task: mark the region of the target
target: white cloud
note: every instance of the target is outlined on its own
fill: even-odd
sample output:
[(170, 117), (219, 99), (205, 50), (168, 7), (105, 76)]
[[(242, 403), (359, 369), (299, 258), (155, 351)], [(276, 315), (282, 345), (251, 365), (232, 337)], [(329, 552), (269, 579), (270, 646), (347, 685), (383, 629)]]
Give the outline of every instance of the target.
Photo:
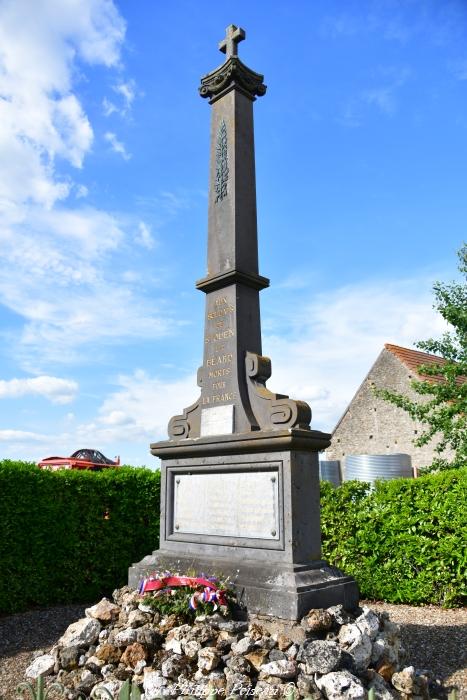
[(29, 227), (40, 233), (43, 241), (45, 236), (54, 241), (57, 251), (65, 245), (72, 249), (75, 256), (83, 260), (90, 260), (107, 252), (117, 249), (124, 239), (124, 233), (116, 217), (106, 212), (89, 207), (77, 209), (56, 208), (51, 212), (36, 210), (30, 214), (34, 217), (28, 221)]
[(128, 416), (124, 411), (120, 410), (111, 410), (109, 414), (105, 415), (101, 418), (101, 422), (105, 425), (114, 426), (125, 425), (128, 421)]
[[(149, 299), (135, 282), (140, 278), (116, 275), (109, 257), (126, 245), (126, 235), (116, 218), (108, 213), (90, 208), (73, 210), (63, 208), (47, 211), (30, 207), (28, 225), (21, 223), (0, 230), (0, 243), (2, 251), (2, 263), (0, 267), (0, 302), (23, 319), (24, 327), (9, 339), (9, 347), (24, 368), (35, 373), (45, 372), (43, 362), (71, 363), (79, 359), (83, 348), (90, 345), (94, 348), (93, 361), (97, 359), (96, 349), (108, 343), (122, 342), (130, 338), (159, 338), (175, 326), (157, 299)], [(140, 243), (151, 244), (147, 236)]]
[[(157, 303), (145, 299), (140, 287), (129, 285), (115, 274), (111, 257), (124, 249), (134, 237), (135, 222), (89, 206), (76, 206), (76, 200), (88, 194), (85, 186), (60, 173), (62, 158), (79, 170), (92, 145), (93, 131), (75, 88), (76, 76), (82, 75), (83, 63), (97, 63), (117, 68), (126, 25), (111, 0), (38, 0), (32, 13), (29, 0), (7, 0), (0, 4), (0, 250), (0, 303), (23, 319), (23, 328), (8, 331), (8, 348), (25, 369), (35, 374), (46, 374), (45, 362), (74, 362), (85, 345), (121, 341), (128, 338), (154, 338), (166, 333), (170, 323), (161, 316)], [(136, 89), (132, 80), (120, 81), (115, 90), (126, 106), (130, 108)], [(125, 158), (130, 156), (110, 131), (109, 144)], [(152, 239), (148, 228), (139, 228), (140, 244), (149, 247)], [(72, 192), (76, 198), (73, 205), (66, 200)]]
[(175, 214), (181, 210), (188, 208), (188, 202), (186, 198), (178, 195), (172, 192), (165, 191), (161, 193), (159, 200), (160, 205), (167, 210), (169, 214)]
[(115, 92), (120, 95), (123, 99), (124, 103), (124, 112), (127, 112), (131, 107), (136, 95), (136, 86), (134, 80), (128, 80), (130, 81), (120, 83), (115, 86), (114, 87)]
[(109, 143), (112, 150), (116, 153), (122, 156), (123, 160), (128, 160), (132, 157), (127, 151), (124, 144), (117, 139), (116, 135), (112, 132), (106, 132), (104, 136), (105, 140)]
[(397, 95), (398, 90), (407, 82), (411, 75), (411, 70), (407, 67), (389, 67), (381, 71), (388, 82), (384, 85), (363, 92), (362, 98), (367, 104), (374, 105), (384, 114), (390, 116), (396, 112), (398, 106)]
[[(416, 340), (438, 335), (445, 330), (444, 321), (432, 310), (431, 276), (398, 281), (384, 279), (346, 286), (306, 301), (306, 290), (296, 288), (302, 304), (294, 304), (293, 295), (287, 298), (287, 305), (282, 307), (280, 302), (273, 304), (273, 314), (265, 312), (263, 352), (272, 358), (272, 377), (267, 384), (270, 389), (310, 403), (313, 413), (312, 428), (331, 431), (386, 342), (411, 347)], [(35, 443), (40, 442), (44, 453), (67, 454), (81, 446), (91, 445), (111, 454), (119, 453), (127, 463), (156, 465), (149, 453), (149, 442), (167, 438), (167, 424), (171, 416), (179, 414), (197, 398), (199, 393), (194, 373), (168, 380), (138, 369), (131, 374), (118, 377), (116, 389), (103, 400), (93, 419), (85, 423), (67, 420), (64, 432), (34, 438)], [(41, 457), (25, 435), (23, 442), (15, 431), (3, 431), (3, 440), (12, 456), (36, 459)]]
[(54, 123), (61, 137), (57, 147), (57, 153), (64, 156), (74, 166), (78, 168), (82, 167), (84, 155), (88, 152), (91, 146), (93, 138), (93, 134), (91, 126), (79, 102), (75, 95), (67, 95), (56, 101), (54, 108)]
[[(276, 304), (273, 317), (266, 316), (263, 350), (272, 360), (272, 376), (268, 383), (270, 389), (310, 403), (313, 411), (313, 427), (325, 430), (332, 429), (386, 342), (411, 347), (416, 340), (443, 333), (445, 324), (432, 308), (431, 280), (425, 277), (411, 280), (383, 280), (344, 287), (301, 304), (301, 311), (291, 315), (290, 308), (297, 308), (289, 298), (283, 313)], [(95, 419), (90, 423), (77, 427), (73, 444), (78, 444), (88, 435), (97, 444), (120, 446), (132, 454), (145, 453), (149, 442), (166, 437), (168, 420), (194, 401), (199, 393), (194, 373), (169, 381), (140, 370), (118, 378), (119, 388), (104, 400)], [(302, 301), (307, 292), (299, 291)], [(272, 328), (282, 328), (279, 335)]]
[[(107, 455), (121, 454), (124, 462), (132, 464), (145, 464), (156, 466), (157, 462), (149, 453), (149, 443), (167, 437), (167, 424), (172, 415), (181, 413), (184, 407), (191, 404), (199, 394), (195, 375), (191, 374), (179, 379), (167, 381), (137, 369), (133, 374), (120, 376), (117, 381), (117, 389), (103, 401), (94, 419), (85, 423), (79, 423), (67, 414), (64, 418), (65, 430), (48, 435), (18, 430), (0, 430), (0, 442), (4, 442), (3, 453), (11, 458), (37, 460), (48, 454), (68, 455), (81, 447), (91, 446), (101, 450)], [(40, 454), (37, 448), (37, 443), (41, 443)]]
[(325, 16), (321, 22), (320, 31), (323, 36), (327, 38), (334, 38), (342, 36), (348, 37), (353, 36), (361, 31), (361, 19), (360, 21), (354, 16), (344, 13), (340, 13), (340, 14)]
[(127, 80), (129, 81), (119, 83), (113, 86), (114, 92), (118, 95), (122, 102), (122, 106), (118, 106), (106, 97), (103, 98), (102, 105), (104, 116), (108, 117), (115, 113), (116, 113), (123, 117), (127, 116), (131, 110), (132, 104), (136, 96), (136, 84), (134, 80)]
[(393, 115), (396, 109), (396, 102), (394, 94), (394, 90), (392, 86), (387, 86), (366, 91), (363, 96), (364, 100), (370, 105), (374, 105), (382, 112), (387, 115)]
[(168, 420), (174, 415), (182, 412), (183, 408), (191, 404), (199, 394), (195, 373), (181, 378), (167, 381), (137, 369), (132, 375), (123, 375), (118, 378), (119, 389), (107, 397), (101, 405), (97, 419), (93, 422), (93, 428), (105, 440), (125, 439), (131, 441), (142, 440), (144, 445), (149, 441), (166, 437)]
[(29, 319), (23, 329), (20, 341), (25, 367), (39, 366), (42, 361), (69, 364), (83, 359), (82, 352), (84, 348), (92, 347), (94, 352), (86, 357), (88, 361), (96, 362), (106, 344), (122, 343), (130, 339), (154, 339), (165, 335), (173, 328), (170, 320), (157, 316), (157, 309), (152, 308), (150, 301), (140, 298), (130, 290), (116, 284), (104, 283), (97, 283), (89, 289), (80, 290), (78, 285), (55, 299), (37, 303), (29, 312)]
[(110, 115), (119, 111), (116, 105), (110, 101), (107, 97), (104, 97), (102, 103), (102, 109), (105, 117), (111, 116)]
[(26, 458), (26, 454), (27, 450), (25, 445), (31, 441), (38, 442), (46, 442), (51, 439), (48, 435), (40, 434), (28, 431), (18, 430), (11, 430), (5, 429), (0, 431), (0, 442), (9, 443), (11, 449), (14, 450), (18, 448), (23, 451), (22, 453), (23, 457), (17, 457), (14, 451), (13, 452), (10, 458)]
[(363, 121), (361, 106), (359, 99), (355, 98), (351, 98), (343, 107), (340, 114), (336, 117), (336, 121), (344, 127), (352, 128), (356, 128), (362, 125)]
[(136, 242), (143, 247), (149, 250), (153, 248), (155, 244), (155, 242), (150, 229), (148, 225), (141, 221), (140, 221), (138, 225), (138, 233), (135, 238)]
[[(272, 377), (268, 384), (271, 390), (289, 394), (293, 398), (306, 400), (311, 404), (314, 416), (313, 425), (321, 429), (332, 430), (337, 421), (386, 342), (412, 347), (415, 341), (440, 334), (446, 328), (443, 320), (432, 309), (431, 281), (427, 277), (404, 281), (381, 280), (377, 282), (368, 282), (342, 288), (320, 296), (315, 300), (302, 304), (300, 313), (292, 314), (288, 332), (274, 333), (274, 327), (281, 327), (285, 320), (276, 314), (268, 320), (262, 350), (272, 358)], [(287, 314), (294, 308), (293, 299), (289, 299)]]
[(49, 400), (53, 403), (60, 404), (70, 403), (76, 396), (78, 389), (78, 382), (60, 378), (44, 375), (38, 377), (4, 380), (0, 380), (0, 399), (11, 398), (20, 398), (30, 395), (34, 395), (41, 396)]
[(79, 199), (87, 197), (89, 193), (88, 188), (84, 185), (80, 184), (76, 184), (75, 187), (75, 195), (77, 199)]
[[(89, 283), (97, 275), (89, 260), (92, 256), (115, 247), (123, 236), (111, 215), (91, 209), (53, 208), (59, 201), (67, 198), (74, 186), (69, 176), (63, 178), (57, 169), (58, 158), (63, 158), (76, 168), (80, 168), (93, 140), (92, 128), (73, 87), (77, 59), (112, 66), (118, 65), (120, 49), (126, 27), (112, 0), (37, 0), (34, 13), (28, 0), (5, 0), (0, 6), (0, 240), (2, 255), (0, 274), (0, 302), (28, 318), (41, 317), (54, 306), (47, 293), (52, 274), (55, 287), (84, 280)], [(81, 185), (76, 188), (77, 197), (87, 194), (86, 188)]]
[(377, 35), (378, 40), (395, 41), (400, 44), (417, 41), (422, 36), (438, 46), (452, 43), (453, 39), (463, 39), (466, 15), (465, 3), (455, 0), (442, 3), (408, 3), (404, 0), (376, 0), (361, 4), (361, 11), (345, 11), (325, 16), (320, 25), (320, 33), (327, 38), (353, 38), (361, 36)]
[(69, 194), (69, 183), (56, 174), (56, 159), (59, 155), (76, 167), (81, 167), (85, 155), (90, 149), (93, 136), (90, 124), (77, 97), (72, 91), (73, 64), (78, 57), (87, 62), (112, 66), (118, 64), (120, 48), (126, 26), (111, 0), (38, 0), (32, 13), (29, 0), (5, 0), (0, 7), (0, 149), (0, 207), (30, 201), (49, 207)]
[(145, 197), (138, 196), (136, 200), (138, 207), (158, 212), (159, 215), (162, 211), (166, 218), (175, 216), (181, 211), (190, 207), (192, 203), (189, 197), (172, 192), (164, 191), (155, 196)]
[[(388, 4), (384, 0), (381, 2), (371, 3), (367, 13), (362, 6), (362, 12), (349, 13), (344, 11), (338, 14), (325, 16), (321, 23), (320, 31), (323, 36), (333, 39), (343, 37), (348, 38), (363, 35), (377, 33), (379, 38), (404, 44), (422, 29), (422, 21), (409, 23), (403, 15), (403, 4), (389, 0)], [(386, 14), (384, 9), (389, 10)]]
[(141, 275), (139, 271), (134, 270), (130, 269), (123, 272), (121, 275), (122, 280), (128, 283), (132, 284), (141, 281)]
[(70, 189), (70, 181), (60, 177), (56, 169), (58, 157), (64, 158), (77, 168), (82, 167), (84, 157), (91, 147), (93, 136), (91, 125), (73, 88), (77, 59), (112, 66), (118, 65), (120, 48), (124, 37), (125, 25), (116, 8), (110, 0), (37, 0), (34, 13), (28, 0), (4, 0), (0, 8), (0, 210), (31, 201), (49, 208), (57, 201), (66, 197)]
[(347, 127), (358, 127), (363, 124), (368, 107), (374, 107), (385, 116), (390, 117), (396, 113), (399, 107), (399, 91), (411, 77), (412, 71), (406, 66), (386, 66), (375, 71), (379, 84), (378, 86), (359, 91), (356, 95), (349, 98), (343, 108), (341, 113), (337, 119), (338, 122)]

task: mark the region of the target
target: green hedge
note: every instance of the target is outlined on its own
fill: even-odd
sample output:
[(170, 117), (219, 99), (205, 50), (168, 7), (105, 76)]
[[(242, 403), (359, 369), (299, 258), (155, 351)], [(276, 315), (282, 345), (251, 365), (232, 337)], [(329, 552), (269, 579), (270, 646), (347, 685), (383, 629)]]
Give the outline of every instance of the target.
[(401, 479), (378, 483), (373, 491), (368, 491), (368, 485), (357, 482), (348, 482), (336, 489), (326, 482), (321, 485), (321, 504), (323, 557), (357, 579), (362, 597), (396, 603), (429, 603), (453, 606), (462, 604), (467, 595), (467, 468), (423, 476), (417, 479)]
[(0, 612), (12, 612), (38, 605), (42, 606), (64, 602), (90, 602), (126, 583), (128, 566), (158, 547), (159, 527), (160, 474), (144, 468), (125, 467), (97, 472), (63, 470), (56, 472), (40, 470), (33, 463), (0, 461)]
[[(67, 471), (51, 472), (39, 470), (34, 464), (4, 461), (0, 465), (0, 612), (12, 612), (39, 605), (96, 600), (126, 582), (128, 566), (158, 547), (159, 527), (160, 474), (147, 469), (126, 467), (99, 472)], [(321, 506), (323, 558), (355, 577), (363, 597), (397, 603), (459, 605), (466, 598), (467, 547), (467, 468), (410, 479), (380, 482), (372, 492), (364, 483), (348, 482), (336, 489), (326, 482), (321, 482)]]

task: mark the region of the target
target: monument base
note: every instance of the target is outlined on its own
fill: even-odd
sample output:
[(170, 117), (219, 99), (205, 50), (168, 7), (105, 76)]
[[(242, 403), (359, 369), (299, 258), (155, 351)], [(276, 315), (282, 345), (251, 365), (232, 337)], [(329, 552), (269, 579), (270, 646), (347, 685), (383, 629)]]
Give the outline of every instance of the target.
[(155, 571), (199, 572), (229, 578), (241, 602), (247, 606), (249, 613), (267, 615), (292, 620), (298, 620), (312, 608), (325, 608), (339, 603), (351, 611), (358, 605), (358, 588), (355, 580), (321, 560), (318, 450), (329, 443), (328, 436), (316, 431), (293, 429), (240, 435), (218, 436), (158, 443), (152, 446), (152, 453), (162, 457), (160, 548), (129, 569), (129, 584), (136, 587), (141, 577)]
[(244, 560), (240, 563), (218, 557), (214, 559), (180, 555), (157, 549), (153, 554), (149, 555), (129, 569), (129, 585), (136, 588), (141, 578), (154, 571), (201, 572), (229, 579), (240, 603), (245, 605), (250, 614), (258, 614), (290, 620), (300, 620), (311, 608), (326, 608), (340, 603), (349, 611), (357, 609), (359, 600), (358, 589), (354, 579), (323, 561), (315, 561), (308, 564), (275, 564), (271, 566), (264, 562), (259, 563), (253, 560)]

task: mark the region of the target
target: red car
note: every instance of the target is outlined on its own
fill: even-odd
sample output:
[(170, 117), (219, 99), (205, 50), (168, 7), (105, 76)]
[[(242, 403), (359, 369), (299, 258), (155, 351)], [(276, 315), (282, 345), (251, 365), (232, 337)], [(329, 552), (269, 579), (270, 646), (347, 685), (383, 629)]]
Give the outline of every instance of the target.
[(61, 469), (80, 469), (99, 470), (111, 467), (116, 467), (120, 465), (120, 456), (114, 461), (107, 458), (99, 451), (92, 449), (81, 449), (72, 454), (70, 457), (59, 457), (55, 456), (46, 458), (38, 463), (38, 467), (54, 471)]

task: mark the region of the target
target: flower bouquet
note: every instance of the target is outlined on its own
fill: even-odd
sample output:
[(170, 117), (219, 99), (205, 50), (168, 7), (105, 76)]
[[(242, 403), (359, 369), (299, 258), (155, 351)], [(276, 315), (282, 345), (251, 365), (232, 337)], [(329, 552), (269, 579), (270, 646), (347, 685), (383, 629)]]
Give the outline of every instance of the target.
[(185, 619), (190, 619), (202, 615), (208, 615), (218, 612), (224, 616), (228, 616), (235, 598), (233, 591), (228, 588), (228, 580), (222, 580), (217, 577), (204, 574), (190, 576), (168, 571), (154, 572), (141, 580), (138, 589), (140, 595), (144, 596), (143, 603), (163, 615), (174, 614)]

